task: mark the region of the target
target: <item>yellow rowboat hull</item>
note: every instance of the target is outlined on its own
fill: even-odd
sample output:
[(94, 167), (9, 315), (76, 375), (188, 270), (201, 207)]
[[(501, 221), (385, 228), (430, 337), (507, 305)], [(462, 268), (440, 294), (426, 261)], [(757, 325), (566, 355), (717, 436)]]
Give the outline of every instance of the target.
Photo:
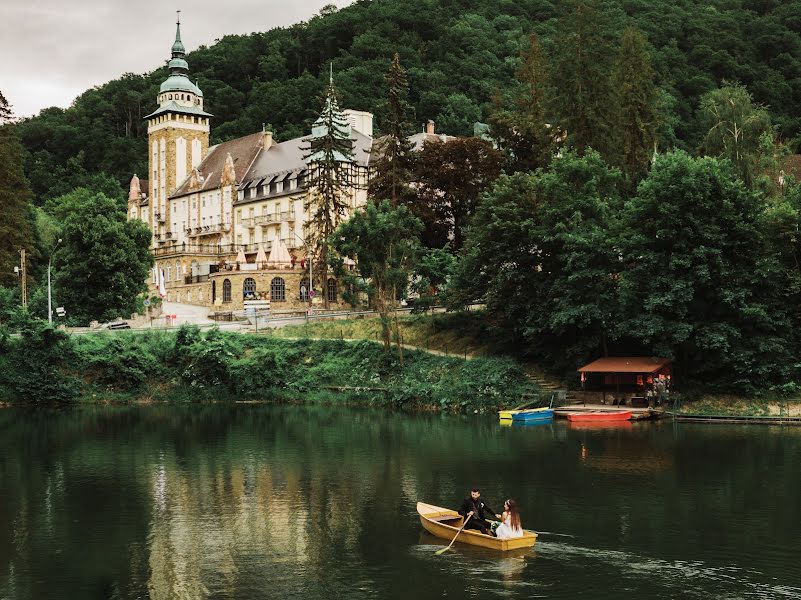
[[(427, 504), (422, 502), (417, 502), (417, 509), (421, 524), (425, 530), (437, 537), (450, 542), (454, 537), (463, 523), (463, 517), (455, 511), (449, 509)], [(475, 530), (465, 529), (459, 535), (456, 542), (467, 544), (500, 551), (506, 551), (532, 547), (536, 544), (537, 534), (531, 531), (525, 530), (522, 537), (510, 539), (500, 539), (493, 536), (483, 534)]]
[(536, 413), (541, 411), (545, 411), (552, 410), (547, 407), (540, 407), (542, 408), (530, 409), (512, 409), (502, 410), (498, 412), (500, 421), (512, 420), (514, 417), (514, 415), (522, 412), (531, 413)]

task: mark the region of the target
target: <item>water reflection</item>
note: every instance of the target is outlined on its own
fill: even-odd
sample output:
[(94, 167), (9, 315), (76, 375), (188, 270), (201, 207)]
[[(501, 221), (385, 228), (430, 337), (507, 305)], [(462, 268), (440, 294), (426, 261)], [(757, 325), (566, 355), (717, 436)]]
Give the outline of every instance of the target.
[[(396, 415), (378, 411), (228, 405), (224, 406), (101, 408), (61, 412), (0, 411), (0, 598), (305, 598), (576, 597), (591, 589), (596, 597), (619, 597), (621, 590), (643, 597), (801, 597), (801, 569), (798, 564), (801, 438), (795, 429), (635, 424), (629, 429), (574, 429), (558, 423), (532, 428), (500, 428), (494, 419)], [(445, 556), (433, 555), (444, 541), (422, 533), (414, 505), (420, 500), (456, 507), (472, 486), (481, 486), (484, 498), (495, 507), (510, 495), (519, 501), (524, 526), (541, 532), (535, 549), (505, 555), (457, 543)]]

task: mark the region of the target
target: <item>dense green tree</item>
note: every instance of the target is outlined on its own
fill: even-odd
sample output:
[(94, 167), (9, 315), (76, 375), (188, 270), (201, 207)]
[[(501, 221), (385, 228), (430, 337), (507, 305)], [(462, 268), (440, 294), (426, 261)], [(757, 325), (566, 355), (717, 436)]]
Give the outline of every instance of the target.
[[(379, 315), (382, 326), (382, 339), (386, 350), (390, 350), (392, 321), (391, 315), (397, 308), (399, 299), (405, 291), (421, 250), (418, 238), (423, 225), (405, 206), (393, 207), (387, 200), (379, 204), (369, 203), (364, 210), (356, 213), (347, 221), (341, 224), (331, 239), (333, 250), (332, 263), (338, 276), (345, 286), (347, 299), (353, 303), (362, 294), (369, 298)], [(402, 357), (397, 316), (395, 311), (394, 324), (399, 353)], [(344, 258), (355, 263), (356, 270), (352, 271), (345, 265)]]
[(574, 152), (553, 160), (548, 170), (502, 178), (483, 199), (473, 223), (450, 299), (459, 305), (483, 297), (490, 311), (503, 316), (507, 327), (547, 364), (570, 371), (582, 360), (607, 353), (616, 321), (616, 274), (620, 268), (614, 237), (615, 222), (621, 206), (620, 192), (621, 174), (604, 163), (597, 152), (591, 151), (581, 158)]
[(654, 76), (645, 36), (635, 27), (631, 25), (624, 32), (621, 39), (619, 52), (612, 76), (612, 84), (617, 96), (613, 121), (614, 130), (618, 140), (618, 150), (617, 161), (630, 182), (634, 184), (646, 174), (649, 163), (656, 149), (656, 132), (658, 121), (658, 107), (659, 95), (654, 80)]
[(582, 157), (569, 153), (553, 162), (549, 170), (536, 174), (536, 185), (538, 200), (539, 228), (534, 231), (536, 242), (541, 251), (539, 301), (528, 319), (528, 336), (550, 363), (574, 371), (581, 361), (609, 353), (610, 338), (615, 337), (617, 288), (616, 277), (620, 267), (614, 232), (622, 204), (620, 193), (622, 181), (621, 173), (605, 164), (597, 152), (589, 152)]
[(445, 142), (437, 141), (426, 142), (419, 154), (415, 178), (417, 200), (412, 207), (414, 213), (421, 217), (426, 226), (425, 241), (431, 247), (441, 247), (449, 243), (456, 252), (462, 247), (465, 234), (482, 192), (496, 179), (501, 172), (504, 160), (503, 155), (487, 141), (475, 138), (455, 138)]
[(733, 164), (738, 174), (749, 187), (753, 185), (765, 158), (772, 155), (773, 149), (774, 130), (767, 109), (753, 103), (751, 95), (744, 86), (737, 84), (728, 84), (723, 87), (705, 94), (701, 101), (702, 120), (708, 130), (702, 148), (706, 154), (728, 158)]
[(495, 99), (495, 109), (490, 117), (490, 133), (498, 148), (507, 154), (510, 172), (523, 171), (531, 171), (549, 164), (554, 144), (554, 129), (546, 117), (546, 94), (548, 87), (546, 61), (536, 34), (530, 34), (528, 46), (521, 51), (520, 64), (516, 73), (518, 87), (512, 98), (513, 106), (510, 110), (503, 107), (503, 96), (499, 94)]
[(408, 82), (406, 74), (400, 63), (399, 56), (396, 52), (385, 79), (388, 90), (385, 113), (385, 122), (382, 126), (383, 136), (376, 141), (373, 148), (375, 159), (371, 159), (371, 179), (369, 187), (370, 197), (377, 201), (388, 200), (395, 206), (410, 199), (412, 193), (410, 189), (414, 168), (413, 146), (408, 137), (411, 132), (408, 120), (410, 109), (408, 102)]
[[(335, 88), (331, 79), (322, 101), (322, 111), (313, 128), (313, 133), (305, 159), (312, 165), (309, 180), (310, 195), (305, 208), (310, 214), (306, 241), (315, 253), (319, 279), (324, 285), (328, 278), (328, 254), (329, 240), (349, 209), (354, 155), (348, 121), (339, 109)], [(325, 307), (328, 308), (328, 295), (324, 294)]]
[(23, 168), (23, 149), (17, 136), (16, 127), (12, 122), (0, 126), (0, 285), (12, 286), (18, 284), (18, 277), (14, 271), (14, 266), (19, 264), (19, 250), (24, 247), (28, 252), (34, 251), (32, 222), (32, 215), (30, 203), (31, 193)]
[(673, 357), (684, 381), (715, 382), (719, 389), (746, 390), (775, 381), (789, 361), (788, 346), (783, 338), (790, 329), (782, 302), (782, 273), (762, 234), (763, 205), (759, 198), (743, 185), (728, 162), (711, 157), (694, 159), (682, 151), (659, 156), (647, 178), (639, 186), (637, 196), (627, 203), (622, 217), (620, 250), (625, 268), (621, 274), (623, 328), (656, 354)]
[(129, 221), (117, 201), (102, 194), (81, 190), (77, 190), (58, 202), (68, 216), (64, 219), (61, 231), (62, 242), (54, 257), (54, 297), (59, 305), (65, 306), (69, 318), (74, 322), (87, 323), (91, 320), (106, 320), (136, 312), (136, 298), (147, 289), (146, 282), (153, 260), (149, 247), (151, 234), (147, 226), (139, 221)]
[(12, 119), (13, 115), (11, 108), (7, 100), (0, 90), (0, 125), (4, 124), (8, 121)]
[(457, 258), (448, 247), (431, 249), (421, 254), (414, 275), (414, 290), (419, 295), (413, 306), (413, 312), (423, 312), (436, 305), (442, 305), (448, 293), (448, 286), (455, 270), (457, 263)]

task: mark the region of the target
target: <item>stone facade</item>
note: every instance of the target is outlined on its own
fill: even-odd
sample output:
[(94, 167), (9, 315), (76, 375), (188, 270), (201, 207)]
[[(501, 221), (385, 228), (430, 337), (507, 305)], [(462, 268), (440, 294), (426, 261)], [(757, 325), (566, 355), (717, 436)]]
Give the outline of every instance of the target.
[[(213, 312), (241, 311), (245, 308), (244, 301), (248, 299), (271, 300), (271, 313), (276, 314), (303, 311), (312, 306), (320, 308), (322, 298), (310, 299), (308, 295), (308, 271), (297, 268), (244, 271), (225, 271), (213, 274), (197, 282), (190, 283), (180, 282), (168, 288), (165, 298), (168, 302), (178, 302), (206, 306)], [(325, 290), (329, 295), (330, 305), (334, 310), (344, 306), (336, 281), (331, 277), (329, 284), (333, 288)]]
[[(145, 221), (153, 233), (152, 249), (156, 264), (151, 276), (151, 291), (159, 294), (162, 276), (164, 285), (163, 294), (167, 300), (196, 304), (219, 310), (242, 310), (246, 278), (254, 280), (257, 291), (272, 299), (275, 309), (296, 310), (310, 305), (300, 291), (308, 248), (307, 240), (313, 237), (307, 226), (315, 202), (307, 182), (316, 165), (307, 159), (309, 136), (277, 143), (268, 130), (209, 147), (209, 113), (204, 112), (202, 91), (189, 80), (179, 25), (170, 63), (171, 74), (162, 85), (158, 98), (159, 108), (148, 117), (149, 180), (141, 183), (134, 174), (129, 195), (129, 218)], [(348, 159), (351, 182), (345, 218), (366, 204), (370, 153), (372, 149), (372, 114), (361, 111), (340, 111), (353, 145), (353, 159)], [(280, 276), (285, 282), (285, 299), (275, 299), (270, 281)], [(314, 280), (315, 290), (320, 297), (332, 283)], [(230, 300), (222, 300), (224, 282), (227, 277), (232, 289)], [(318, 135), (320, 127), (317, 122), (311, 136)], [(339, 301), (339, 293), (330, 296), (335, 304)]]

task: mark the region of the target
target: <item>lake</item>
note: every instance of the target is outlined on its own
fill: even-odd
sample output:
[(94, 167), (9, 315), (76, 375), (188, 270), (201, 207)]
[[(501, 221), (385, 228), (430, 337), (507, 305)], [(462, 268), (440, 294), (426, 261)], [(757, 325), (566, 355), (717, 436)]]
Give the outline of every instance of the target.
[[(0, 410), (0, 599), (332, 598), (801, 598), (801, 428), (683, 424), (667, 420), (612, 429), (572, 428), (564, 422), (523, 428), (499, 426), (495, 418), (400, 414), (383, 411), (312, 406), (222, 405), (93, 407), (61, 411)], [(517, 499), (525, 527), (541, 533), (534, 550), (510, 557), (458, 544), (442, 557), (434, 554), (444, 543), (422, 532), (415, 509), (417, 500), (457, 508), (472, 486), (481, 487), (483, 500), (499, 511), (506, 496)]]

